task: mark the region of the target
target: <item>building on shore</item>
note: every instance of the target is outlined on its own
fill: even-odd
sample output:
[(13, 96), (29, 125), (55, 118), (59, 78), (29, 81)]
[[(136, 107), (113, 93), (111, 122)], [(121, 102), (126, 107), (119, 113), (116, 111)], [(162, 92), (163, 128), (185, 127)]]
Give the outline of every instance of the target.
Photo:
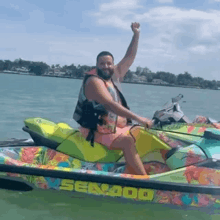
[(168, 85), (168, 83), (160, 79), (153, 79), (151, 83), (153, 84), (157, 84)]

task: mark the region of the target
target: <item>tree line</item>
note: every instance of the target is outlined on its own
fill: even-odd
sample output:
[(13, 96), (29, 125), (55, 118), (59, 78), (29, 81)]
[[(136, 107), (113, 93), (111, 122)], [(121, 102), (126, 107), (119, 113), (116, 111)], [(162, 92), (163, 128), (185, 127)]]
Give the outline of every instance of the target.
[[(150, 69), (146, 67), (142, 68), (143, 67), (137, 67), (135, 71), (128, 70), (127, 74), (124, 78), (124, 82), (133, 82), (138, 80), (144, 83), (153, 83), (156, 79), (166, 83), (169, 85), (188, 86), (197, 87), (205, 89), (218, 89), (220, 86), (220, 81), (212, 80), (213, 81), (203, 79), (202, 77), (193, 77), (190, 73), (186, 72), (176, 75), (169, 72), (159, 71), (155, 73), (150, 70)], [(58, 64), (49, 66), (49, 65), (43, 62), (37, 62), (29, 61), (21, 59), (17, 59), (13, 61), (7, 60), (0, 60), (0, 71), (7, 70), (12, 70), (16, 68), (20, 68), (24, 67), (29, 70), (27, 72), (38, 75), (42, 75), (48, 73), (54, 74), (56, 68), (61, 72), (65, 72), (64, 76), (72, 78), (83, 78), (85, 73), (96, 67), (94, 66), (81, 65), (75, 66), (74, 64), (61, 66)]]

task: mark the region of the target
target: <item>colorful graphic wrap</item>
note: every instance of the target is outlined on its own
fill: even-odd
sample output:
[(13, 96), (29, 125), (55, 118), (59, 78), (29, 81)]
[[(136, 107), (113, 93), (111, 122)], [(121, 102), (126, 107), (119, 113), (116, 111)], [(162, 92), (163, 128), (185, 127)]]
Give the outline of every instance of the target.
[[(23, 175), (19, 174), (8, 173), (5, 175), (12, 177), (19, 177), (27, 181), (37, 187), (43, 189), (51, 189), (85, 193), (89, 194), (114, 197), (127, 199), (131, 199), (137, 201), (153, 202), (157, 203), (184, 206), (184, 205), (198, 207), (208, 207), (212, 206), (218, 208), (220, 207), (220, 196), (215, 196), (203, 194), (189, 193), (184, 193), (172, 191), (152, 190), (154, 189), (129, 187), (115, 185), (111, 185), (103, 183), (98, 183), (65, 179), (61, 179), (55, 178)], [(22, 148), (6, 148), (0, 150), (1, 158), (0, 163), (4, 164), (20, 166), (33, 167), (51, 170), (61, 170), (63, 171), (112, 176), (114, 178), (115, 176), (123, 178), (136, 178), (141, 179), (145, 177), (120, 173), (124, 171), (124, 167), (118, 167), (113, 163), (90, 163), (76, 159), (50, 149), (43, 147), (24, 147)], [(196, 184), (220, 186), (220, 171), (201, 167), (191, 166), (185, 168), (181, 174), (183, 179), (190, 184)], [(151, 179), (157, 178), (160, 173), (169, 172), (170, 170), (166, 164), (155, 162), (145, 163), (145, 167)], [(159, 180), (166, 181), (167, 177), (162, 175)]]

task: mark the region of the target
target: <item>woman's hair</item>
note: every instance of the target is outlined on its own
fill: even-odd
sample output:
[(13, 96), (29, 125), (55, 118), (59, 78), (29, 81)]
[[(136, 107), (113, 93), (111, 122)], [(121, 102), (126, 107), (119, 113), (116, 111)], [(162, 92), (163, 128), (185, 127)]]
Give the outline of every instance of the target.
[(114, 57), (113, 56), (110, 52), (106, 51), (103, 51), (99, 53), (97, 57), (96, 62), (98, 63), (99, 58), (103, 56), (108, 56), (108, 55), (112, 57), (112, 58), (114, 62)]

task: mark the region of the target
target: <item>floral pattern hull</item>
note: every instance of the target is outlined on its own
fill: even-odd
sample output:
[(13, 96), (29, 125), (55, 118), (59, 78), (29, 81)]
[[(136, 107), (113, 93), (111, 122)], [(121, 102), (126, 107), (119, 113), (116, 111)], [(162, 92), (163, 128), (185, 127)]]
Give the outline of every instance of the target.
[(28, 167), (46, 170), (55, 170), (74, 173), (83, 173), (87, 175), (93, 174), (97, 176), (97, 182), (82, 181), (65, 178), (65, 179), (42, 176), (27, 175), (15, 173), (0, 172), (0, 177), (18, 180), (18, 179), (28, 183), (34, 188), (61, 190), (72, 192), (72, 193), (77, 192), (102, 196), (106, 196), (131, 200), (149, 203), (169, 204), (178, 206), (209, 207), (220, 209), (220, 195), (196, 193), (188, 193), (175, 191), (169, 191), (146, 188), (144, 187), (140, 188), (109, 184), (99, 182), (99, 175), (102, 176), (106, 175), (115, 178), (120, 178), (127, 181), (137, 179), (135, 180), (145, 181), (154, 180), (164, 182), (168, 184), (172, 182), (177, 184), (181, 183), (190, 185), (211, 186), (220, 187), (220, 170), (206, 168), (194, 166), (190, 166), (173, 171), (171, 171), (167, 165), (163, 163), (155, 161), (148, 162), (144, 164), (149, 176), (140, 176), (124, 174), (124, 164), (104, 163), (91, 163), (80, 160), (44, 147), (17, 147), (9, 148), (1, 148), (0, 153), (0, 164), (14, 165), (18, 167)]

